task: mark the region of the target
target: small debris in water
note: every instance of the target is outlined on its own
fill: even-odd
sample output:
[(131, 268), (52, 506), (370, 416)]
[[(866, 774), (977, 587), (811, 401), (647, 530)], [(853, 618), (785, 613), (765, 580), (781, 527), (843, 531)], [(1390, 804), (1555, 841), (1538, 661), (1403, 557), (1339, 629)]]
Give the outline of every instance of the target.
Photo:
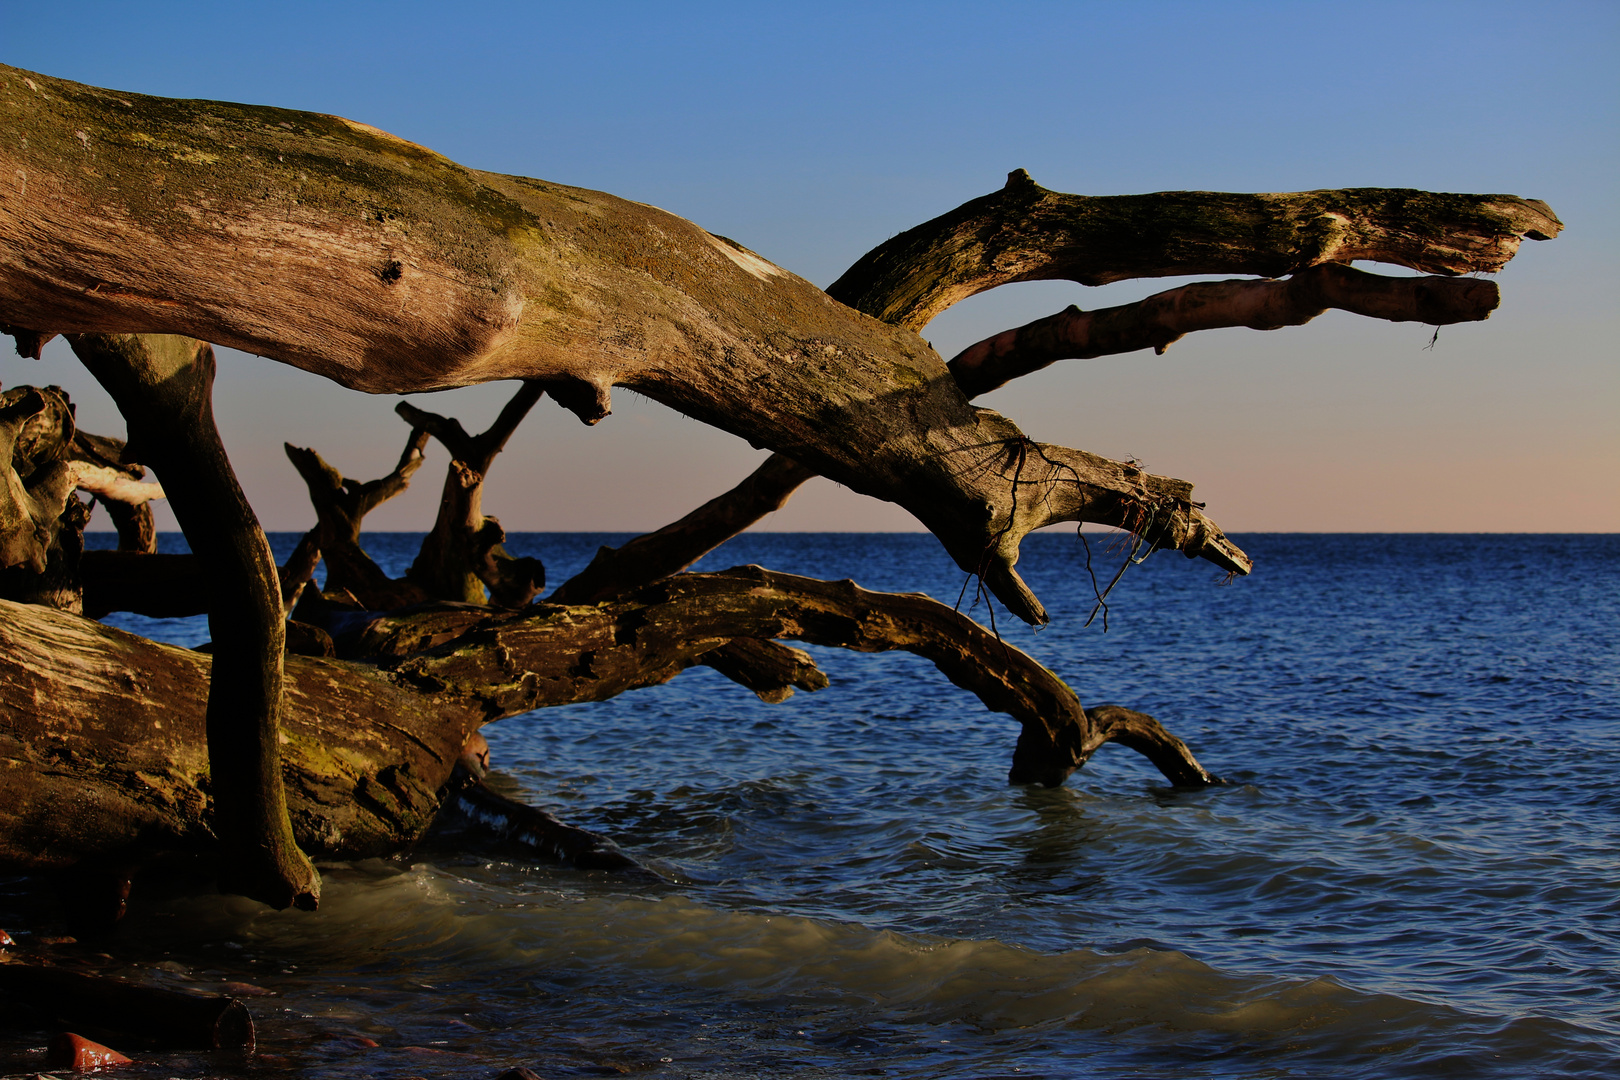
[(130, 1063), (132, 1059), (112, 1049), (71, 1032), (63, 1032), (50, 1042), (47, 1061), (53, 1067), (64, 1067), (80, 1071), (86, 1071), (103, 1067)]

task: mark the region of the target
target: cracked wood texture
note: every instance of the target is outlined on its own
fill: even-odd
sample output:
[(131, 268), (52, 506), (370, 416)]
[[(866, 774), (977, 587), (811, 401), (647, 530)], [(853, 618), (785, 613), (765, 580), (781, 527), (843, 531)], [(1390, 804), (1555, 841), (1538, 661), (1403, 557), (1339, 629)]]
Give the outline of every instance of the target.
[[(1256, 196), (1180, 193), (1092, 200), (1045, 191), (1017, 173), (1005, 189), (885, 243), (825, 292), (730, 241), (655, 208), (584, 189), (469, 169), (370, 126), (330, 116), (249, 105), (147, 98), (0, 67), (0, 322), (24, 332), (177, 332), (275, 358), (372, 392), (411, 392), (504, 378), (531, 379), (590, 422), (607, 413), (611, 385), (623, 385), (793, 459), (853, 489), (903, 505), (936, 534), (961, 568), (979, 573), (1015, 614), (1034, 622), (1046, 617), (1013, 570), (1020, 537), (1046, 519), (1019, 511), (1019, 483), (1006, 471), (976, 466), (1026, 441), (1012, 421), (971, 405), (917, 328), (954, 300), (1008, 281), (1067, 276), (1082, 281), (1201, 271), (1277, 273), (1328, 260), (1379, 259), (1448, 273), (1500, 267), (1523, 236), (1552, 236), (1558, 224), (1543, 204), (1507, 197), (1368, 190)], [(1206, 541), (1218, 531), (1196, 522), (1170, 531), (1225, 566), (1239, 560)], [(1152, 502), (1128, 508), (1125, 520), (1153, 520), (1172, 511)], [(1117, 475), (1114, 496), (1136, 500), (1140, 487)]]
[[(618, 602), (588, 607), (538, 605), (516, 614), (451, 603), (365, 620), (338, 636), (340, 648), (361, 660), (287, 656), (280, 764), (296, 843), (316, 858), (358, 858), (406, 849), (431, 822), (461, 750), (483, 723), (542, 707), (611, 697), (630, 689), (659, 685), (695, 664), (750, 669), (745, 682), (768, 700), (780, 698), (788, 685), (817, 690), (826, 683), (803, 653), (754, 640), (784, 638), (869, 652), (903, 649), (931, 660), (951, 681), (1022, 724), (1011, 775), (1015, 782), (1057, 785), (1111, 738), (1147, 754), (1173, 783), (1200, 784), (1213, 781), (1176, 737), (1142, 714), (1109, 706), (1085, 710), (1065, 681), (957, 612), (925, 596), (867, 592), (848, 582), (825, 582), (746, 567), (718, 574), (678, 575)], [(67, 613), (0, 600), (0, 871), (28, 871), (153, 850), (219, 851), (210, 823), (214, 791), (204, 738), (212, 657), (131, 635)]]
[(626, 385), (685, 413), (792, 456), (857, 490), (921, 511), (960, 563), (976, 565), (1002, 528), (995, 520), (1003, 482), (958, 467), (961, 450), (1022, 437), (1009, 420), (966, 404), (938, 356), (917, 334), (864, 317), (748, 250), (663, 211), (598, 192), (470, 169), (365, 125), (323, 115), (221, 103), (161, 99), (107, 91), (7, 68), (0, 71), (0, 125), (15, 136), (0, 143), (0, 317), (8, 325), (77, 332), (174, 332), (272, 357), (373, 393), (421, 391), (505, 378), (533, 379), (588, 420), (605, 414), (611, 385)]
[[(142, 849), (216, 851), (211, 775), (205, 732), (212, 657), (152, 641), (61, 612), (0, 600), (0, 865), (16, 872), (67, 866), (81, 859)], [(361, 665), (288, 657), (280, 762), (298, 846), (315, 857), (352, 858), (393, 853), (430, 823), (439, 806), (435, 795), (468, 738), (485, 717), (482, 711), (398, 688)]]
[(896, 236), (868, 253), (827, 290), (831, 295), (888, 323), (919, 329), (947, 307), (980, 292), (1018, 281), (1064, 280), (1095, 286), (1128, 279), (1221, 273), (1278, 277), (1328, 262), (1377, 261), (1441, 275), (1498, 271), (1515, 255), (1522, 238), (1542, 240), (1557, 236), (1563, 225), (1545, 202), (1516, 196), (1438, 193), (1412, 189), (1364, 188), (1269, 194), (1179, 192), (1095, 197), (1045, 190), (1022, 169), (1010, 173), (1005, 187)]

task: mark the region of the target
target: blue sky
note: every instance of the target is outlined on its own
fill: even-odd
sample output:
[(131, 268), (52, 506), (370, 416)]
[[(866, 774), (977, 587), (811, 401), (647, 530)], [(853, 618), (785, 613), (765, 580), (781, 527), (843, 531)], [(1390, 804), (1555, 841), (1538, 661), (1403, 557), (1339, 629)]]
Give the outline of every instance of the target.
[[(1068, 363), (987, 398), (1037, 438), (1144, 461), (1150, 469), (1190, 480), (1228, 530), (1620, 531), (1620, 316), (1620, 4), (1427, 3), (567, 4), (41, 4), (0, 0), (0, 61), (53, 75), (142, 93), (248, 101), (343, 114), (430, 146), (468, 165), (598, 188), (676, 211), (823, 285), (886, 237), (996, 187), (1019, 166), (1053, 189), (1094, 194), (1180, 189), (1279, 190), (1372, 185), (1518, 194), (1548, 200), (1568, 226), (1556, 242), (1528, 245), (1500, 277), (1504, 306), (1485, 324), (1446, 328), (1428, 351), (1429, 330), (1329, 313), (1303, 329), (1206, 332), (1153, 354)], [(614, 416), (592, 430), (543, 401), (493, 470), (485, 505), (512, 529), (643, 529), (660, 525), (742, 477), (761, 456), (740, 441), (621, 392)], [(216, 406), (240, 476), (268, 528), (299, 529), (313, 518), (280, 441), (312, 445), (351, 475), (366, 479), (388, 470), (405, 435), (389, 400), (356, 394), (279, 365), (233, 355), (223, 358)], [(985, 335), (1062, 308), (1124, 303), (1175, 283), (1155, 280), (1092, 289), (1052, 283), (1008, 287), (961, 304), (924, 331), (945, 356)], [(765, 528), (915, 528), (904, 513), (817, 481)], [(58, 344), (43, 365), (0, 359), (0, 381), (60, 382), (74, 392), (90, 430), (117, 432), (117, 417)], [(376, 528), (421, 529), (430, 524), (439, 478), (424, 471), (412, 491), (368, 520)], [(481, 426), (509, 390), (485, 386), (421, 401)]]

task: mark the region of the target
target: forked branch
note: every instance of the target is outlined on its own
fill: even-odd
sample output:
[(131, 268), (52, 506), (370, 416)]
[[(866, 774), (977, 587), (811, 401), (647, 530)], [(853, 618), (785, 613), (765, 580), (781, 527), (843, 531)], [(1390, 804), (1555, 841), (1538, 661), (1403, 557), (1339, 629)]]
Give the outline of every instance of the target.
[(1516, 253), (1522, 239), (1550, 239), (1563, 225), (1544, 202), (1507, 195), (1474, 195), (1371, 188), (1268, 194), (1181, 192), (1095, 197), (1054, 192), (1040, 186), (1022, 169), (1010, 173), (1005, 187), (896, 236), (866, 255), (827, 290), (831, 296), (886, 322), (918, 330), (959, 300), (1010, 282), (1066, 279), (1090, 286), (1134, 278), (1225, 273), (1280, 277), (1326, 262), (1378, 261), (1444, 275), (1499, 271)]

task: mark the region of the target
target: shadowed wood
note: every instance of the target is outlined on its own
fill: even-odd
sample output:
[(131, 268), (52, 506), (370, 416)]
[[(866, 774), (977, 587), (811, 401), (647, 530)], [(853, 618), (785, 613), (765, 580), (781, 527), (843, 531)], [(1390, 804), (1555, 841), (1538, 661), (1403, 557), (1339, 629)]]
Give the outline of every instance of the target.
[(432, 597), (413, 583), (392, 579), (364, 552), (359, 543), (363, 518), (380, 504), (406, 490), (414, 473), (423, 465), (427, 432), (413, 428), (395, 468), (386, 476), (365, 483), (347, 479), (315, 450), (284, 444), (285, 453), (305, 482), (318, 522), (278, 575), (284, 606), (289, 609), (295, 600), (294, 591), (313, 576), (317, 560), (324, 560), (328, 570), (324, 588), (330, 591), (346, 590), (370, 607), (384, 609), (424, 602)]
[(209, 625), (215, 651), (207, 706), (206, 741), (211, 773), (217, 781), (214, 808), (226, 858), (220, 886), (283, 908), (292, 905), (313, 909), (319, 897), (319, 876), (294, 841), (281, 781), (280, 740), (285, 624), (280, 585), (267, 540), (234, 475), (213, 419), (212, 392), (215, 364), (210, 346), (178, 335), (68, 335), (75, 352), (114, 400), (126, 421), (134, 456), (149, 465), (161, 480), (192, 552), (199, 558), (211, 590)]
[(1544, 240), (1558, 235), (1563, 225), (1543, 201), (1512, 196), (1437, 193), (1411, 189), (1366, 188), (1274, 194), (1179, 192), (1096, 197), (1045, 190), (1022, 169), (1013, 171), (1001, 189), (904, 232), (869, 252), (828, 289), (829, 294), (886, 322), (918, 330), (959, 300), (1019, 280), (1069, 280), (1093, 286), (1134, 278), (1232, 273), (1279, 277), (1326, 262), (1378, 261), (1446, 275), (1501, 270), (1525, 239)]
[(490, 427), (476, 437), (468, 434), (458, 420), (423, 410), (408, 402), (399, 402), (395, 411), (412, 426), (435, 437), (451, 454), (438, 513), (405, 577), (434, 598), (479, 603), (488, 601), (499, 606), (520, 607), (529, 602), (545, 584), (545, 570), (539, 558), (513, 558), (504, 549), (505, 534), (497, 519), (483, 515), (481, 499), (484, 478), (515, 430), (545, 392), (539, 382), (526, 381), (506, 404)]
[[(825, 582), (746, 567), (718, 574), (677, 575), (617, 602), (589, 607), (536, 605), (519, 614), (452, 604), (362, 618), (346, 632), (333, 633), (344, 659), (287, 656), (280, 767), (296, 843), (315, 858), (355, 858), (401, 851), (429, 826), (462, 749), (481, 724), (547, 706), (608, 699), (628, 690), (659, 685), (696, 664), (750, 663), (762, 698), (774, 693), (761, 673), (773, 669), (776, 688), (825, 686), (825, 679), (799, 651), (768, 643), (783, 638), (867, 652), (906, 650), (931, 660), (948, 679), (1022, 725), (1011, 780), (1057, 785), (1110, 738), (1146, 752), (1175, 784), (1210, 781), (1188, 750), (1148, 719), (1084, 709), (1064, 680), (964, 616), (925, 596), (868, 592), (849, 582)], [(66, 613), (0, 600), (0, 870), (27, 871), (154, 850), (220, 851), (212, 806), (221, 794), (204, 740), (211, 674), (220, 658), (160, 644)]]
[[(267, 356), (375, 393), (427, 390), (505, 378), (533, 380), (590, 422), (607, 415), (610, 387), (620, 384), (782, 454), (857, 491), (902, 505), (938, 536), (960, 568), (978, 573), (1017, 616), (1036, 623), (1046, 616), (1013, 570), (1020, 538), (1041, 516), (1018, 512), (1019, 488), (1004, 471), (963, 465), (1028, 441), (1005, 416), (970, 406), (938, 356), (912, 329), (956, 299), (1010, 281), (1069, 275), (1082, 282), (1199, 271), (1283, 273), (1328, 260), (1377, 259), (1448, 273), (1500, 267), (1524, 236), (1552, 236), (1560, 226), (1543, 204), (1506, 196), (1448, 196), (1380, 189), (1256, 196), (1187, 192), (1093, 200), (1050, 192), (1016, 175), (1006, 188), (881, 245), (826, 293), (737, 244), (660, 210), (584, 189), (472, 170), (374, 128), (337, 117), (257, 106), (146, 97), (0, 67), (0, 124), (24, 137), (0, 143), (0, 175), (20, 178), (0, 199), (0, 321), (26, 332), (179, 332)], [(1195, 550), (1235, 561), (1191, 527)], [(1149, 520), (1163, 509), (1152, 500), (1121, 516)], [(1124, 483), (1113, 494), (1132, 500), (1138, 488)]]

